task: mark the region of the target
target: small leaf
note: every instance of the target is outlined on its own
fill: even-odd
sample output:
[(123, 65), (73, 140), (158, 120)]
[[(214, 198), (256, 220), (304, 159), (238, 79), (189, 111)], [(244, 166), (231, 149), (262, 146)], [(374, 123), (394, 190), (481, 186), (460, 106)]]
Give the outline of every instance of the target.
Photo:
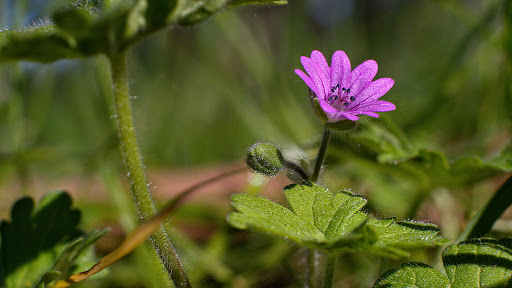
[(459, 244), (450, 246), (444, 250), (442, 255), (443, 261), (447, 275), (452, 284), (451, 288), (484, 287), (511, 287), (512, 283), (512, 237), (499, 240), (491, 239), (475, 239), (459, 243)]
[(178, 4), (172, 13), (171, 17), (171, 22), (184, 26), (188, 26), (196, 24), (206, 19), (215, 13), (220, 11), (222, 9), (228, 4), (229, 0), (183, 0), (178, 2)]
[(11, 222), (3, 221), (0, 225), (1, 241), (0, 258), (2, 271), (0, 271), (2, 282), (0, 286), (9, 288), (20, 287), (34, 287), (40, 280), (46, 272), (50, 271), (58, 257), (65, 248), (79, 236), (79, 232), (76, 227), (80, 219), (80, 211), (71, 208), (72, 201), (70, 196), (63, 192), (56, 192), (43, 197), (35, 209), (33, 200), (29, 198), (23, 198), (17, 201), (13, 206), (11, 214)]
[(372, 219), (365, 213), (361, 211), (366, 202), (363, 197), (346, 192), (339, 192), (334, 195), (326, 188), (312, 183), (305, 185), (290, 185), (285, 188), (284, 194), (289, 203), (291, 210), (269, 200), (261, 197), (239, 194), (232, 197), (232, 204), (236, 211), (227, 216), (230, 224), (241, 229), (253, 228), (257, 230), (287, 238), (304, 246), (330, 251), (334, 250), (345, 251), (364, 251), (376, 254), (394, 257), (409, 256), (407, 249), (427, 247), (444, 244), (449, 240), (436, 235), (439, 231), (435, 225), (416, 222), (398, 222), (393, 219), (379, 220)]
[(378, 279), (372, 288), (450, 288), (450, 282), (443, 274), (431, 267), (422, 263), (411, 262), (402, 264), (399, 268), (394, 269), (387, 272)]
[(450, 240), (446, 238), (437, 235), (440, 231), (436, 225), (428, 223), (409, 221), (396, 221), (393, 219), (382, 219), (384, 220), (371, 219), (368, 224), (374, 228), (378, 236), (378, 241), (372, 247), (368, 248), (371, 253), (383, 255), (390, 257), (409, 257), (409, 249), (418, 248), (425, 248), (449, 244)]
[(45, 274), (42, 278), (45, 287), (56, 281), (64, 279), (71, 275), (73, 271), (79, 270), (79, 271), (87, 269), (94, 264), (93, 259), (89, 259), (86, 257), (78, 258), (86, 252), (93, 252), (91, 251), (86, 251), (92, 249), (92, 245), (102, 237), (110, 229), (97, 229), (85, 236), (77, 239), (68, 246), (60, 255), (50, 271)]
[(74, 48), (75, 42), (71, 38), (57, 30), (54, 25), (48, 23), (35, 27), (29, 27), (19, 31), (7, 30), (0, 31), (0, 62), (23, 60), (43, 62), (52, 62), (62, 58), (70, 58), (81, 56)]

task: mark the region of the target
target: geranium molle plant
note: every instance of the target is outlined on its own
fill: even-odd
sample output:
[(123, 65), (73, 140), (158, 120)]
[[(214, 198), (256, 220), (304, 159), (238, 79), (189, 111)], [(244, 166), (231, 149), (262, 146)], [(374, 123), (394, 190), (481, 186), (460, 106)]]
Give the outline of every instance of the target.
[(374, 117), (380, 117), (376, 112), (385, 112), (395, 110), (396, 106), (392, 103), (378, 99), (388, 92), (394, 84), (394, 80), (390, 78), (383, 78), (373, 81), (378, 69), (377, 63), (373, 60), (367, 60), (352, 70), (350, 60), (344, 51), (338, 50), (333, 54), (330, 67), (321, 51), (313, 50), (310, 58), (303, 56), (301, 58), (302, 65), (308, 74), (299, 69), (295, 69), (295, 73), (300, 77), (312, 91), (311, 99), (317, 113), (325, 122), (330, 123), (337, 122), (343, 120), (350, 120), (355, 121), (359, 119), (357, 115), (362, 114)]

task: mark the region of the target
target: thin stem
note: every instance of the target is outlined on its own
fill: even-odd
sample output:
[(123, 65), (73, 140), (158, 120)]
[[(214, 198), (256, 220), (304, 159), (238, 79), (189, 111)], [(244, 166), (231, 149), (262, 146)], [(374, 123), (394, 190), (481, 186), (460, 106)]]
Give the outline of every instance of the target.
[(327, 261), (325, 269), (324, 281), (323, 286), (325, 288), (333, 288), (334, 270), (336, 263), (336, 255), (334, 254), (330, 254), (328, 255), (327, 256)]
[[(117, 125), (122, 155), (130, 186), (139, 215), (139, 221), (144, 222), (153, 216), (156, 212), (156, 208), (148, 188), (143, 162), (140, 154), (135, 132), (133, 121), (128, 82), (126, 63), (126, 51), (109, 55), (111, 66), (114, 90), (114, 96)], [(171, 243), (162, 225), (155, 233), (150, 236), (151, 241), (167, 271), (176, 286), (180, 288), (185, 287), (192, 287), (184, 271), (178, 256)]]
[(316, 182), (318, 179), (320, 172), (325, 156), (329, 142), (331, 134), (331, 132), (329, 129), (325, 129), (324, 132), (322, 140), (318, 153), (313, 173), (311, 179), (312, 182)]
[[(308, 266), (306, 272), (306, 280), (305, 287), (311, 288), (332, 287), (332, 280), (334, 272), (334, 267), (335, 261), (332, 261), (331, 256), (327, 256), (317, 249), (311, 249), (308, 254)], [(311, 182), (316, 182), (318, 179), (326, 153), (330, 138), (332, 132), (328, 129), (325, 129), (319, 149), (313, 173), (311, 177)]]

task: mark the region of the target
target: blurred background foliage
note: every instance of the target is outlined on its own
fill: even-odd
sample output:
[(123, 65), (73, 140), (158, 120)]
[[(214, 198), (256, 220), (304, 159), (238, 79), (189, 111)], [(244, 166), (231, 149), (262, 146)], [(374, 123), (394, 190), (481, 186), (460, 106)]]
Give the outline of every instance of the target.
[[(376, 60), (380, 68), (376, 78), (392, 77), (396, 85), (383, 99), (396, 103), (397, 109), (376, 120), (363, 116), (356, 135), (337, 134), (330, 149), (324, 181), (332, 190), (348, 188), (369, 198), (370, 208), (382, 216), (413, 217), (439, 223), (444, 235), (455, 239), (468, 219), (483, 203), (502, 181), (499, 171), (450, 185), (430, 175), (426, 184), (396, 168), (402, 159), (416, 156), (419, 148), (441, 151), (450, 164), (463, 157), (474, 156), (489, 160), (505, 149), (511, 136), (512, 100), (512, 0), (447, 0), (292, 0), (287, 6), (241, 8), (220, 14), (197, 26), (163, 31), (143, 41), (131, 50), (128, 60), (137, 133), (148, 171), (162, 171), (171, 178), (176, 171), (186, 170), (201, 180), (197, 167), (219, 167), (243, 160), (245, 149), (257, 140), (269, 140), (280, 146), (289, 158), (310, 160), (314, 157), (322, 129), (310, 105), (306, 86), (292, 70), (301, 67), (299, 57), (317, 49), (329, 57), (336, 50), (346, 51), (354, 67), (368, 58)], [(5, 218), (12, 200), (24, 194), (37, 194), (47, 189), (58, 189), (68, 177), (82, 184), (73, 192), (84, 212), (84, 228), (113, 224), (128, 230), (134, 225), (122, 178), (113, 121), (110, 80), (104, 57), (66, 60), (51, 64), (13, 63), (0, 65), (0, 215)], [(181, 208), (172, 224), (182, 221), (191, 227), (184, 230), (176, 229), (178, 244), (193, 280), (201, 287), (294, 287), (303, 264), (286, 242), (233, 230), (224, 221), (227, 204), (191, 204)], [(162, 287), (166, 277), (148, 277), (146, 271), (156, 261), (144, 246), (125, 260), (115, 265), (106, 279), (86, 283), (86, 287)], [(63, 0), (0, 0), (0, 29), (40, 25), (55, 8), (70, 2)], [(369, 287), (382, 271), (399, 263), (350, 255), (343, 258), (339, 278), (349, 287)], [(431, 255), (422, 250), (413, 258), (424, 261), (433, 260)], [(510, 234), (509, 221), (497, 226), (502, 233)], [(381, 141), (392, 143), (390, 149), (373, 149)], [(154, 192), (164, 194), (166, 187), (156, 187)], [(490, 181), (479, 181), (492, 176)]]

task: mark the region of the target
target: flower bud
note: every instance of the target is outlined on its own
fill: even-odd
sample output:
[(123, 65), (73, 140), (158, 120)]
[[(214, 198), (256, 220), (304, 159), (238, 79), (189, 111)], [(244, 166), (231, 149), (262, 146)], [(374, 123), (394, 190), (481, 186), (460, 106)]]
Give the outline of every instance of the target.
[(257, 172), (269, 176), (274, 176), (278, 174), (285, 166), (285, 161), (280, 151), (271, 143), (257, 142), (248, 149), (247, 154), (246, 162), (248, 166)]

